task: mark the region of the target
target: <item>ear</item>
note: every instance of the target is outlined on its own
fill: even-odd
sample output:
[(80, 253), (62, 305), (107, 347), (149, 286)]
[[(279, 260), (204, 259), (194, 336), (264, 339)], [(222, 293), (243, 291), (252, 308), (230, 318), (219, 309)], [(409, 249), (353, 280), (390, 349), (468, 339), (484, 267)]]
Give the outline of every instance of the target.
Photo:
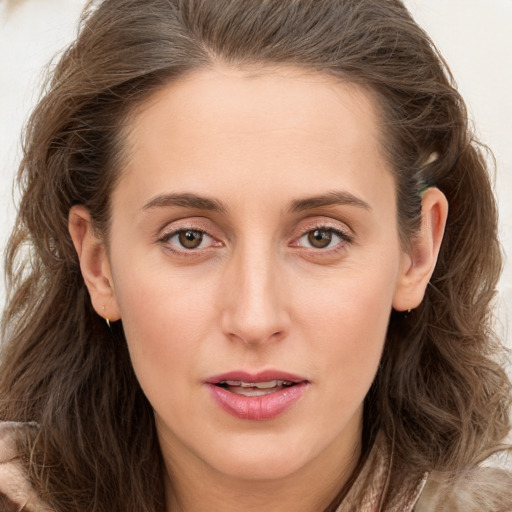
[(114, 289), (109, 259), (106, 248), (102, 240), (94, 233), (88, 209), (83, 206), (73, 206), (70, 211), (68, 222), (69, 230), (80, 264), (81, 273), (89, 292), (94, 309), (102, 317), (111, 321), (119, 320), (121, 316)]
[(410, 249), (403, 253), (398, 280), (393, 299), (393, 308), (398, 311), (404, 311), (415, 308), (422, 302), (429, 281), (434, 271), (443, 237), (448, 211), (448, 202), (443, 193), (435, 187), (430, 187), (422, 194), (422, 211), (420, 232), (411, 241)]

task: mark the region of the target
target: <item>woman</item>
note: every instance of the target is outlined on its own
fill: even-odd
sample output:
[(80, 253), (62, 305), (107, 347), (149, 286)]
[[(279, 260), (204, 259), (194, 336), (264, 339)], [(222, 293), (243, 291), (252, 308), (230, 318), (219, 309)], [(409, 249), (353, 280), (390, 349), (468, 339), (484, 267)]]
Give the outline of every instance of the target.
[(1, 387), (1, 483), (5, 509), (76, 511), (189, 511), (510, 510), (512, 502), (505, 438), (509, 430), (510, 383), (496, 359), (500, 349), (489, 324), (490, 306), (500, 268), (495, 206), (483, 155), (468, 129), (465, 108), (439, 55), (399, 1), (217, 0), (106, 0), (86, 11), (79, 37), (62, 58), (28, 128), (19, 181), (23, 191), (18, 220), (6, 254), (11, 293), (4, 318)]

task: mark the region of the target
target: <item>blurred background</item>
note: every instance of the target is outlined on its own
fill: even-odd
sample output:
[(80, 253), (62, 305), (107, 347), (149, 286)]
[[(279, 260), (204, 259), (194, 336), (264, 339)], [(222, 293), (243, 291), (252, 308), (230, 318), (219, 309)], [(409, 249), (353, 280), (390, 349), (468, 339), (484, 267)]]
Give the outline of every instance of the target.
[[(404, 0), (416, 19), (428, 32), (448, 62), (467, 104), (479, 138), (491, 147), (497, 160), (496, 188), (500, 212), (500, 232), (506, 259), (496, 307), (499, 331), (512, 349), (512, 57), (512, 0)], [(80, 13), (86, 0), (0, 0), (0, 247), (3, 248), (14, 220), (16, 199), (12, 184), (20, 156), (20, 133), (30, 111), (38, 97), (45, 65), (74, 38)], [(5, 301), (5, 285), (0, 280), (0, 309)]]

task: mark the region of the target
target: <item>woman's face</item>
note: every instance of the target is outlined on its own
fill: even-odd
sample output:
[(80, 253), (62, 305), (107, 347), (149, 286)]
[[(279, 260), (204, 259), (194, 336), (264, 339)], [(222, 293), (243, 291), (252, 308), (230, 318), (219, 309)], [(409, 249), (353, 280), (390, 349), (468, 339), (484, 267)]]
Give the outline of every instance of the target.
[(363, 402), (377, 370), (392, 306), (401, 304), (411, 258), (400, 248), (393, 176), (382, 152), (382, 138), (373, 98), (368, 92), (325, 76), (292, 69), (237, 71), (220, 68), (192, 74), (163, 88), (132, 117), (127, 132), (127, 163), (113, 195), (109, 251), (101, 267), (112, 290), (111, 301), (92, 296), (98, 312), (113, 319), (121, 318), (137, 378), (154, 409), (162, 449), (171, 471), (192, 467), (238, 478), (279, 478), (317, 466), (340, 469), (356, 462), (360, 446)]

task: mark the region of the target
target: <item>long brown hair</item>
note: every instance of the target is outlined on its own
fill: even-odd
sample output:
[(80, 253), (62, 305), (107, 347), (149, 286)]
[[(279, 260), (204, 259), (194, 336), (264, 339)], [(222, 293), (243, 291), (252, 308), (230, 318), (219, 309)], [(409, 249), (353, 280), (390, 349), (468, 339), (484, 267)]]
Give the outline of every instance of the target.
[(501, 264), (497, 232), (496, 207), (483, 152), (469, 129), (465, 107), (441, 55), (398, 0), (107, 0), (90, 4), (84, 13), (78, 40), (63, 54), (27, 127), (18, 184), (22, 194), (17, 221), (5, 253), (9, 296), (2, 327), (3, 344), (0, 371), (0, 419), (39, 423), (38, 433), (19, 440), (21, 453), (39, 492), (57, 511), (155, 512), (164, 508), (163, 470), (151, 406), (141, 391), (130, 364), (121, 321), (108, 328), (92, 309), (66, 225), (71, 206), (79, 203), (89, 208), (96, 232), (108, 240), (110, 197), (122, 166), (123, 129), (134, 109), (176, 76), (221, 62), (231, 66), (258, 64), (300, 66), (371, 88), (379, 101), (385, 152), (394, 170), (398, 200), (398, 222), (404, 245), (419, 229), (422, 188), (436, 185), (448, 197), (450, 212), (439, 261), (420, 308), (408, 314), (392, 312), (383, 359), (366, 403), (366, 426), (381, 429), (396, 441), (397, 454), (413, 471), (454, 470), (470, 465), (480, 451), (499, 442), (509, 430), (510, 383), (496, 358), (500, 346), (491, 328), (491, 307)]

